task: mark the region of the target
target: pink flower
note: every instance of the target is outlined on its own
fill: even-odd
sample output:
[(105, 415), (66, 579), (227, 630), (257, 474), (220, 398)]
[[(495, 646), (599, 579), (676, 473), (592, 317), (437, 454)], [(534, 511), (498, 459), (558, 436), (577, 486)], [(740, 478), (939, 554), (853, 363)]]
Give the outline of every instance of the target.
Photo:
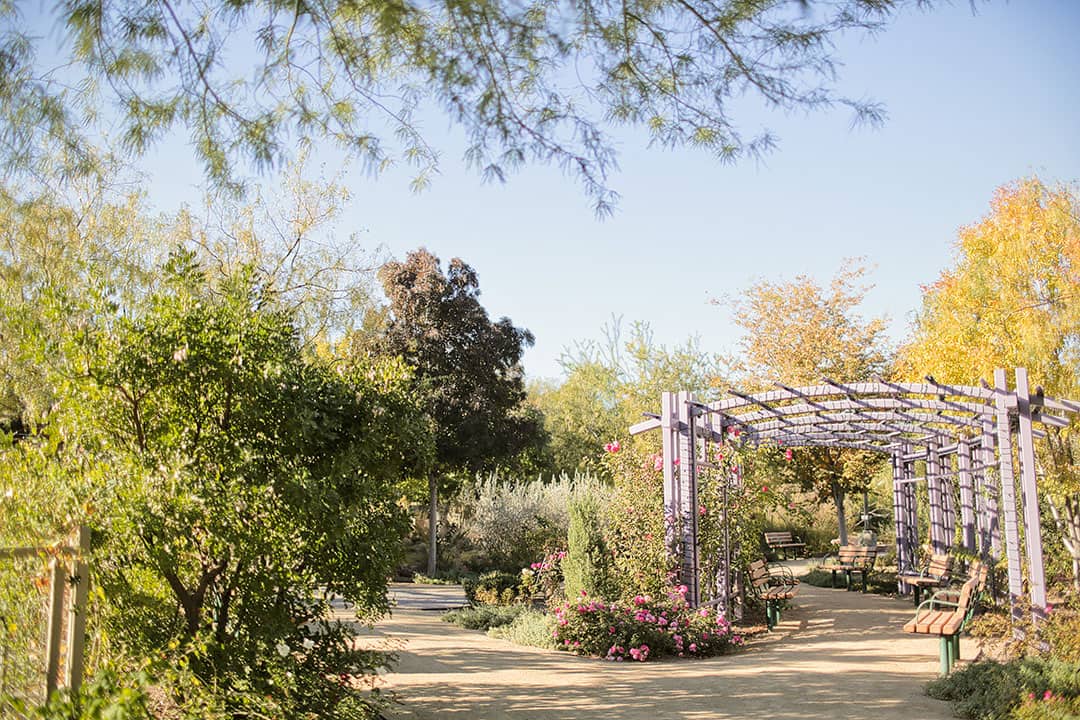
[(653, 471), (661, 471), (663, 468), (663, 457), (659, 454), (653, 454), (651, 457), (653, 464)]
[(724, 453), (721, 451), (717, 451), (716, 455), (715, 456), (715, 460), (717, 463), (721, 463), (723, 461), (724, 457)]
[(1043, 697), (1044, 700), (1050, 700), (1053, 696), (1053, 695), (1052, 691), (1048, 689), (1044, 692)]
[(692, 653), (697, 651), (697, 645), (696, 643), (692, 643), (689, 645), (689, 649)]
[(793, 454), (792, 450), (789, 448), (785, 450), (785, 459), (790, 462), (793, 458)]
[(707, 514), (707, 510), (705, 506), (701, 505), (700, 507), (699, 505), (699, 516), (703, 517)]
[(1029, 692), (1028, 695), (1028, 699), (1030, 700), (1034, 700), (1035, 696), (1035, 693), (1033, 692)]
[(769, 489), (767, 485), (763, 485), (761, 489), (761, 492), (766, 493), (770, 490)]
[(700, 617), (704, 617), (703, 618), (708, 616), (709, 612), (707, 608), (701, 608), (698, 613)]
[(673, 462), (674, 467), (675, 466), (679, 466), (680, 465), (680, 461), (677, 457)]
[(604, 445), (605, 451), (609, 453), (616, 453), (620, 451), (621, 447), (620, 443), (616, 440), (616, 441), (611, 442)]

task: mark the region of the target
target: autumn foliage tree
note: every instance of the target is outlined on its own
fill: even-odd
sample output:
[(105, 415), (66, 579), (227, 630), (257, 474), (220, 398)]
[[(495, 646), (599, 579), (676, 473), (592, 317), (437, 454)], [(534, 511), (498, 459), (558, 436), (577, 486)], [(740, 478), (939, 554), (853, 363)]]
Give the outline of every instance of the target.
[[(776, 382), (792, 386), (820, 384), (825, 377), (838, 382), (866, 381), (884, 370), (889, 354), (884, 335), (884, 318), (863, 319), (857, 312), (869, 288), (861, 283), (867, 269), (855, 261), (843, 266), (827, 287), (822, 287), (807, 275), (780, 282), (762, 281), (749, 288), (735, 305), (735, 321), (746, 332), (742, 344), (741, 384), (749, 391), (771, 390)], [(813, 447), (798, 450), (791, 462), (780, 466), (779, 470), (805, 488), (816, 490), (823, 499), (830, 499), (836, 504), (841, 544), (847, 543), (845, 497), (850, 491), (865, 489), (882, 460), (873, 453), (848, 449)]]
[[(1080, 398), (1080, 199), (1073, 185), (1050, 186), (1033, 176), (997, 189), (986, 217), (960, 230), (953, 265), (926, 289), (911, 338), (900, 350), (896, 371), (902, 378), (916, 380), (930, 373), (940, 381), (967, 385), (992, 376), (994, 368), (1025, 367), (1050, 396)], [(1080, 581), (1080, 431), (1075, 422), (1068, 428), (1050, 428), (1038, 448), (1043, 477), (1039, 486), (1060, 529), (1073, 563), (1074, 576)]]

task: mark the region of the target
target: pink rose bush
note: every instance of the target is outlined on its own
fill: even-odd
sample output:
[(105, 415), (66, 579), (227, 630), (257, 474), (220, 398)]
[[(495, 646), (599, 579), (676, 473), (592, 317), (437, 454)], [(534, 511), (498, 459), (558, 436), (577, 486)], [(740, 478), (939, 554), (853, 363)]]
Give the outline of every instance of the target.
[(559, 607), (555, 611), (556, 625), (553, 636), (558, 648), (576, 654), (597, 657), (616, 662), (629, 661), (644, 662), (649, 659), (668, 656), (703, 657), (721, 654), (742, 643), (741, 637), (733, 634), (727, 620), (708, 609), (691, 610), (685, 601), (686, 586), (678, 586), (671, 591), (667, 599), (658, 601), (648, 596), (637, 595), (628, 602), (607, 602), (582, 596)]

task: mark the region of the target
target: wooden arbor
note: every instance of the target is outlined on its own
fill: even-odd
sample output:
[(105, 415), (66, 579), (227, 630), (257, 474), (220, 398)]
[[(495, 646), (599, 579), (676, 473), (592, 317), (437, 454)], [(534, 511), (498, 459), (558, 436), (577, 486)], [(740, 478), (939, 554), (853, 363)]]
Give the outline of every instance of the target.
[[(665, 512), (674, 519), (680, 555), (680, 581), (688, 587), (687, 600), (696, 606), (702, 602), (700, 546), (697, 529), (698, 471), (709, 466), (709, 443), (723, 442), (730, 429), (739, 429), (742, 441), (758, 444), (777, 442), (787, 447), (814, 446), (851, 448), (886, 453), (892, 458), (898, 565), (903, 570), (914, 568), (919, 545), (915, 483), (926, 481), (930, 506), (929, 540), (934, 553), (947, 553), (957, 539), (965, 550), (989, 559), (1007, 558), (1009, 595), (1015, 617), (1024, 591), (1022, 569), (1026, 558), (1028, 589), (1033, 614), (1041, 618), (1046, 606), (1046, 587), (1040, 531), (1034, 439), (1044, 434), (1038, 425), (1066, 427), (1069, 413), (1080, 412), (1080, 402), (1045, 397), (1041, 389), (1031, 390), (1025, 368), (1015, 370), (1015, 390), (1009, 390), (1005, 370), (995, 370), (994, 385), (968, 386), (945, 385), (928, 376), (925, 383), (894, 383), (879, 379), (873, 382), (844, 384), (826, 379), (819, 385), (799, 388), (777, 385), (777, 389), (752, 395), (731, 392), (729, 398), (711, 403), (697, 402), (690, 393), (663, 393), (660, 414), (630, 428), (632, 435), (656, 429), (662, 432)], [(710, 603), (727, 612), (734, 584), (729, 545), (718, 558), (707, 559), (717, 570), (718, 586)], [(916, 462), (925, 462), (925, 475), (916, 476)], [(1021, 524), (1025, 543), (1021, 548)]]

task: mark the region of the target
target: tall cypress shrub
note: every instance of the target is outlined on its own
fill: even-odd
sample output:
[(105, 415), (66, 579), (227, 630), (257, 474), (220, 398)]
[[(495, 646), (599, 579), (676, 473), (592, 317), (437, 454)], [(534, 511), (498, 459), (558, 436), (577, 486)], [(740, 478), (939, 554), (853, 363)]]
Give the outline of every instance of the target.
[(595, 498), (588, 495), (581, 495), (572, 500), (569, 509), (569, 520), (567, 556), (563, 563), (566, 597), (571, 600), (581, 596), (583, 591), (590, 597), (610, 599), (618, 593), (615, 586), (611, 553), (603, 537), (599, 505)]

